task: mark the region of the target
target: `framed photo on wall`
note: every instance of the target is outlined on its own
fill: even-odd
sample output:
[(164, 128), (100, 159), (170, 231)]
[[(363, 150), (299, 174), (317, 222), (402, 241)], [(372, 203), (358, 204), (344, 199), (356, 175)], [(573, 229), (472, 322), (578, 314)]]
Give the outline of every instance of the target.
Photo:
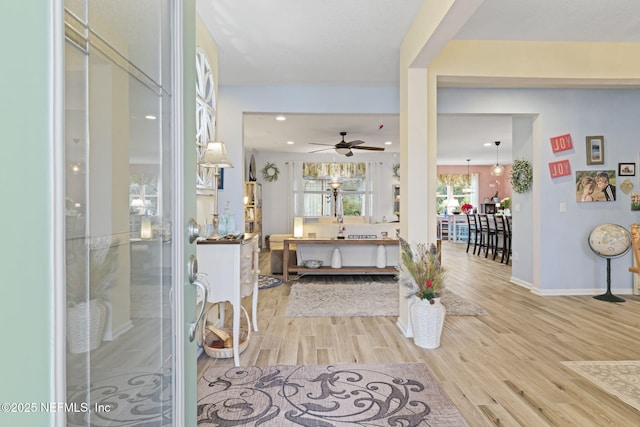
[(602, 165), (605, 163), (604, 156), (604, 136), (586, 136), (586, 147), (587, 165)]
[(587, 170), (576, 172), (576, 202), (611, 202), (616, 200), (616, 170), (603, 170), (599, 171)]
[(618, 175), (621, 176), (635, 176), (635, 163), (618, 163)]

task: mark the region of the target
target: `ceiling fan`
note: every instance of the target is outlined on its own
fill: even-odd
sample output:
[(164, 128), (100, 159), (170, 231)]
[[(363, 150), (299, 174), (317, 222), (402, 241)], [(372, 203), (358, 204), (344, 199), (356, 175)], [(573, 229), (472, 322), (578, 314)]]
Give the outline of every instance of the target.
[[(342, 154), (348, 157), (353, 156), (352, 149), (358, 149), (374, 151), (384, 151), (384, 148), (368, 146), (362, 146), (365, 142), (361, 140), (357, 140), (346, 142), (345, 139), (347, 132), (342, 131), (340, 134), (342, 136), (342, 140), (338, 143), (334, 145), (329, 144), (313, 143), (309, 143), (315, 145), (323, 145), (332, 146), (338, 154)], [(332, 149), (330, 148), (325, 148), (319, 150), (311, 151), (311, 153), (316, 152)]]

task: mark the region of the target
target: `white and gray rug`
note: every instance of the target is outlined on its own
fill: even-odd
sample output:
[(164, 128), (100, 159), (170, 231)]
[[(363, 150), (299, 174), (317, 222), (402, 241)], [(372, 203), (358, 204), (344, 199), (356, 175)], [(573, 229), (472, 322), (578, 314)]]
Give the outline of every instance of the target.
[[(338, 317), (383, 316), (398, 316), (399, 312), (398, 303), (399, 294), (397, 282), (369, 282), (371, 283), (340, 284), (294, 283), (291, 288), (287, 310), (287, 317)], [(482, 307), (471, 301), (466, 300), (450, 291), (445, 291), (441, 300), (447, 311), (446, 316), (471, 316), (486, 315), (487, 313)]]
[(606, 392), (618, 398), (629, 405), (640, 411), (640, 361), (564, 361), (563, 364), (599, 387)]
[(198, 426), (261, 426), (265, 427), (302, 426), (312, 427), (327, 426), (421, 426), (460, 427), (469, 426), (456, 407), (433, 377), (426, 365), (419, 363), (400, 364), (305, 366), (227, 367), (211, 366), (204, 374), (198, 385)]

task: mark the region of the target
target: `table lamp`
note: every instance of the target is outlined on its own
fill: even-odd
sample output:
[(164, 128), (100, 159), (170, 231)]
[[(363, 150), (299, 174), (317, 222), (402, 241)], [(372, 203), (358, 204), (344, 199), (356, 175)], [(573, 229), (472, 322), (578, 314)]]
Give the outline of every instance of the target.
[(220, 168), (233, 168), (233, 166), (229, 160), (224, 143), (221, 141), (209, 141), (205, 152), (202, 158), (199, 162), (200, 166), (214, 169), (213, 170), (214, 180), (213, 186), (214, 194), (213, 231), (211, 235), (206, 237), (210, 239), (219, 239), (223, 237), (218, 233), (219, 229), (218, 200), (218, 190), (220, 174)]

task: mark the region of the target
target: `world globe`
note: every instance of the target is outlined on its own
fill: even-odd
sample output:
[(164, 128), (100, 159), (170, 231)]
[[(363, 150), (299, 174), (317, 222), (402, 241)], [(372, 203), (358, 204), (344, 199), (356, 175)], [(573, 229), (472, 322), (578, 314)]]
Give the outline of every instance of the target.
[(625, 228), (616, 224), (604, 224), (596, 227), (591, 231), (588, 240), (591, 250), (598, 255), (605, 258), (615, 258), (623, 255), (631, 248), (631, 236), (629, 231)]

